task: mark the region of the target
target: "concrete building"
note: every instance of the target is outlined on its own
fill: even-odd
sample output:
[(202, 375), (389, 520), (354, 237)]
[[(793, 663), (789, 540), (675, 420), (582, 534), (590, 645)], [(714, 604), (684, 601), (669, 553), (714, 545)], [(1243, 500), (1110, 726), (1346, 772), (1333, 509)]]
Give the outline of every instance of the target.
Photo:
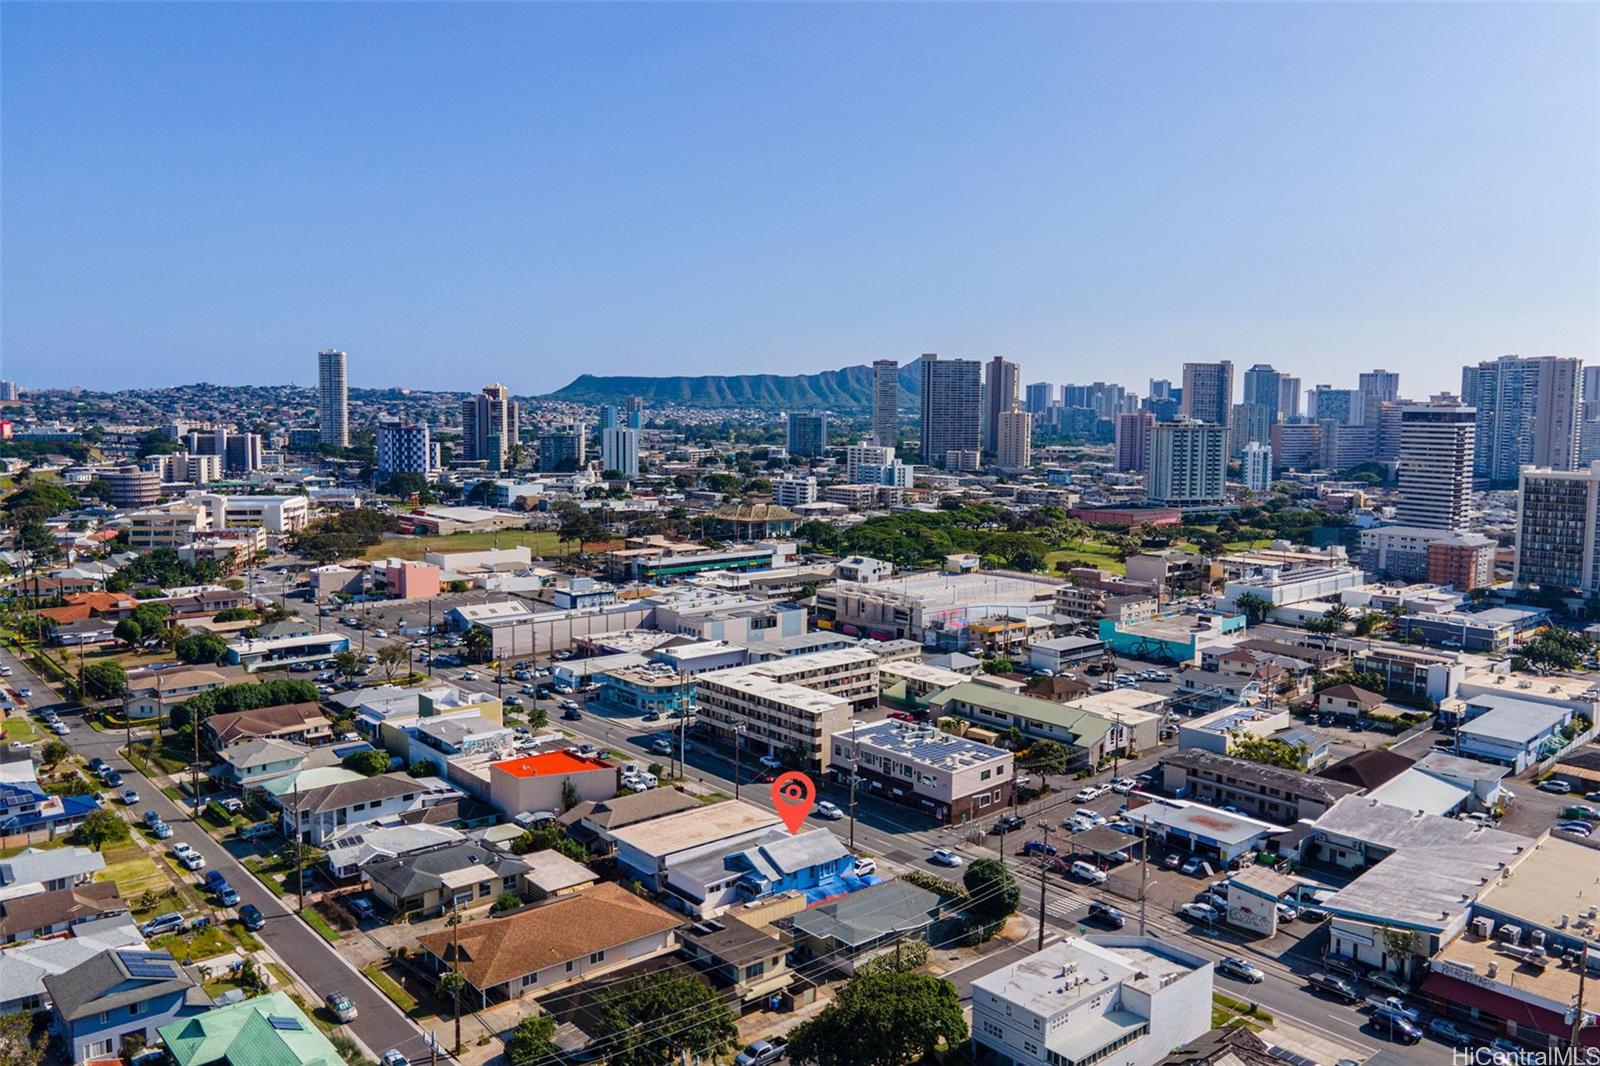
[(1285, 423), (1272, 426), (1271, 447), (1277, 470), (1310, 470), (1321, 466), (1323, 451), (1323, 429), (1319, 423)]
[(927, 571), (862, 583), (839, 581), (817, 590), (815, 612), (817, 628), (880, 640), (907, 639), (953, 651), (967, 646), (967, 624), (996, 615), (1023, 617), (1032, 614), (1049, 615), (1058, 582), (1031, 575), (995, 572), (947, 573)]
[[(1243, 403), (1267, 407), (1267, 423), (1269, 427), (1281, 421), (1280, 406), (1282, 389), (1281, 384), (1284, 377), (1269, 364), (1255, 364), (1243, 373)], [(1257, 438), (1263, 443), (1269, 443), (1269, 438)]]
[(898, 431), (899, 383), (899, 365), (897, 360), (881, 359), (873, 361), (872, 371), (871, 433), (878, 445), (892, 449), (896, 446)]
[(1325, 384), (1318, 384), (1309, 394), (1307, 417), (1314, 422), (1331, 422), (1337, 425), (1361, 425), (1364, 411), (1362, 398), (1358, 390), (1334, 388)]
[(1152, 430), (1146, 493), (1148, 502), (1157, 506), (1199, 507), (1220, 505), (1226, 502), (1227, 432), (1225, 425), (1186, 420), (1154, 424)]
[(160, 470), (142, 468), (134, 464), (97, 470), (94, 478), (106, 482), (108, 489), (106, 502), (117, 509), (129, 509), (146, 507), (156, 504), (161, 498), (163, 479)]
[(1426, 546), (1427, 563), (1426, 582), (1466, 592), (1493, 584), (1497, 542), (1490, 537), (1473, 534), (1461, 534), (1447, 539), (1431, 541)]
[(816, 502), (818, 495), (818, 487), (816, 478), (811, 476), (801, 477), (787, 476), (773, 482), (773, 501), (779, 506), (791, 509)]
[(639, 430), (618, 426), (601, 430), (602, 471), (616, 471), (629, 480), (636, 479), (640, 473), (639, 446)]
[(1161, 761), (1163, 791), (1217, 807), (1233, 806), (1253, 817), (1285, 825), (1318, 818), (1342, 797), (1358, 793), (1360, 787), (1300, 772), (1247, 761), (1207, 749), (1189, 748), (1164, 755)]
[(983, 399), (983, 450), (996, 455), (1000, 450), (1000, 419), (1002, 415), (1015, 409), (1020, 401), (1020, 365), (996, 355), (984, 368)]
[(341, 448), (349, 446), (349, 429), (347, 355), (341, 351), (329, 349), (318, 353), (318, 384), (319, 388), (318, 429), (321, 443)]
[(305, 496), (227, 495), (201, 493), (192, 495), (187, 498), (211, 509), (211, 526), (213, 530), (238, 529), (262, 529), (271, 534), (289, 534), (305, 528), (311, 520), (310, 501)]
[(1052, 405), (1056, 402), (1058, 391), (1054, 383), (1041, 382), (1028, 384), (1024, 391), (1024, 408), (1031, 414), (1037, 415), (1046, 413)]
[(1266, 405), (1254, 403), (1233, 404), (1232, 419), (1229, 434), (1229, 454), (1234, 457), (1242, 456), (1251, 443), (1270, 445), (1271, 417), (1271, 408)]
[(1245, 446), (1242, 453), (1243, 481), (1246, 489), (1258, 493), (1267, 491), (1271, 487), (1273, 467), (1272, 448), (1268, 445), (1253, 441)]
[(1214, 363), (1184, 363), (1180, 413), (1185, 419), (1221, 426), (1225, 432), (1231, 423), (1233, 399), (1233, 367), (1230, 361), (1226, 360)]
[(587, 439), (584, 426), (579, 423), (552, 427), (539, 437), (539, 471), (545, 473), (552, 473), (576, 470), (584, 466), (587, 460)]
[(1120, 472), (1142, 472), (1147, 468), (1152, 430), (1155, 423), (1155, 416), (1149, 410), (1118, 414), (1115, 425), (1116, 468)]
[(1474, 408), (1443, 399), (1427, 404), (1410, 405), (1400, 408), (1401, 432), (1398, 466), (1399, 489), (1395, 520), (1402, 526), (1462, 531), (1468, 527), (1477, 416)]
[(882, 468), (895, 463), (895, 450), (889, 447), (863, 443), (850, 445), (845, 449), (846, 467), (846, 482), (858, 484), (874, 484), (878, 482), (877, 478), (862, 474), (865, 468)]
[(1358, 393), (1361, 398), (1365, 424), (1376, 424), (1376, 415), (1383, 403), (1399, 401), (1399, 373), (1380, 369), (1360, 373), (1358, 377)]
[(397, 474), (407, 473), (416, 474), (429, 480), (437, 473), (437, 460), (431, 441), (429, 427), (424, 423), (409, 423), (395, 420), (380, 422), (376, 435), (376, 460), (375, 483), (380, 486)]
[(755, 665), (709, 671), (698, 676), (696, 696), (699, 725), (730, 744), (737, 741), (758, 754), (795, 755), (815, 772), (828, 768), (829, 736), (848, 727), (855, 709), (875, 705), (879, 694), (877, 655), (861, 648), (845, 648), (775, 659)]
[(832, 735), (831, 769), (835, 778), (846, 785), (855, 771), (859, 791), (919, 810), (943, 824), (961, 824), (1005, 808), (1010, 803), (1014, 776), (1013, 753), (997, 747), (946, 733), (933, 726), (886, 720)]
[(141, 509), (128, 516), (129, 548), (142, 551), (158, 547), (176, 548), (192, 543), (198, 536), (212, 531), (212, 510), (201, 504), (188, 501), (176, 501), (164, 505)]
[(1600, 460), (1578, 471), (1527, 467), (1520, 471), (1514, 580), (1517, 584), (1561, 591), (1569, 591), (1588, 596), (1600, 589), (1600, 554), (1595, 551), (1600, 534)]
[(921, 406), (921, 454), (923, 462), (930, 465), (946, 465), (948, 451), (982, 451), (980, 364), (976, 360), (941, 359), (935, 353), (921, 356), (922, 383)]
[(1508, 355), (1463, 370), (1463, 402), (1476, 408), (1476, 429), (1474, 475), (1479, 484), (1491, 487), (1508, 487), (1517, 482), (1519, 469), (1528, 465), (1562, 471), (1573, 469), (1576, 461), (1581, 360), (1551, 356), (1530, 358)]
[(972, 1060), (976, 1066), (1074, 1066), (1099, 1062), (1119, 1066), (1156, 1066), (1174, 1049), (1195, 1040), (1211, 1028), (1213, 969), (1208, 959), (1152, 937), (1097, 936), (1092, 938), (1070, 937), (976, 980), (972, 986)]
[(786, 421), (786, 444), (789, 455), (795, 458), (815, 458), (826, 455), (828, 444), (828, 414), (824, 412), (789, 412)]
[(1003, 471), (1022, 471), (1031, 467), (1031, 445), (1032, 417), (1019, 408), (1013, 407), (995, 414), (996, 466)]
[(492, 383), (483, 387), (479, 393), (462, 401), (462, 458), (471, 461), (485, 461), (490, 470), (505, 470), (512, 446), (518, 443), (520, 422), (519, 408), (504, 385)]

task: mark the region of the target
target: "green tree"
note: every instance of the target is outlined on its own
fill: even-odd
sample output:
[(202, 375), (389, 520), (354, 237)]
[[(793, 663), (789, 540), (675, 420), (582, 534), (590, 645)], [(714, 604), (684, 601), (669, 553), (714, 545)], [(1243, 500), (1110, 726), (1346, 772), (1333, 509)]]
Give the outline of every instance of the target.
[(54, 767), (71, 755), (71, 749), (62, 741), (58, 738), (52, 738), (44, 743), (41, 749), (41, 762), (48, 767)]
[(212, 664), (220, 662), (228, 651), (228, 642), (217, 634), (199, 630), (189, 630), (175, 642), (174, 651), (180, 661), (190, 664)]
[(472, 659), (479, 662), (485, 661), (492, 652), (493, 646), (493, 636), (487, 629), (476, 625), (467, 629), (462, 636), (464, 648)]
[(791, 1061), (819, 1066), (907, 1066), (927, 1059), (943, 1048), (955, 1049), (968, 1039), (968, 1031), (956, 986), (938, 976), (914, 973), (873, 973), (852, 979), (820, 1014), (793, 1031), (788, 1051)]
[(346, 678), (353, 679), (358, 676), (360, 670), (364, 664), (360, 655), (354, 651), (347, 650), (336, 653), (332, 658), (337, 671)]
[(1054, 740), (1041, 739), (1033, 742), (1019, 758), (1019, 763), (1043, 776), (1051, 776), (1065, 774), (1068, 770), (1070, 763), (1070, 755), (1066, 748)]
[(138, 625), (145, 636), (150, 636), (165, 628), (171, 607), (164, 603), (142, 603), (131, 612), (129, 617)]
[[(674, 1066), (682, 1061), (718, 1058), (734, 1048), (738, 1033), (734, 1015), (722, 997), (698, 975), (674, 970), (660, 970), (629, 979), (613, 994), (602, 1011), (595, 1036), (600, 1044), (611, 1049), (607, 1057), (608, 1066)], [(673, 1019), (670, 1025), (655, 1024), (658, 1019)]]
[(1009, 658), (992, 658), (984, 661), (982, 669), (989, 674), (1009, 674), (1016, 670), (1016, 662)]
[(572, 810), (583, 800), (577, 787), (570, 778), (563, 779), (561, 791), (561, 801), (563, 812)]
[(73, 833), (71, 839), (76, 844), (87, 846), (97, 850), (102, 850), (106, 844), (120, 842), (128, 839), (130, 834), (128, 824), (111, 809), (102, 808), (91, 812)]
[(437, 775), (437, 770), (432, 762), (426, 759), (418, 759), (409, 766), (407, 771), (408, 775), (414, 778), (421, 778)]
[(352, 753), (343, 759), (341, 765), (345, 768), (367, 777), (372, 777), (386, 772), (390, 764), (390, 757), (387, 752), (375, 750), (366, 750)]
[(526, 901), (521, 896), (514, 892), (503, 892), (496, 900), (491, 909), (496, 912), (502, 912), (516, 909), (524, 905)]
[(963, 876), (963, 884), (972, 901), (968, 910), (968, 917), (972, 922), (987, 925), (1003, 921), (1017, 911), (1021, 898), (1021, 889), (1012, 873), (999, 859), (978, 859), (968, 866)]
[(404, 643), (394, 642), (385, 645), (379, 648), (376, 653), (378, 666), (383, 669), (385, 678), (390, 681), (402, 667), (409, 667), (411, 656), (411, 648)]
[(144, 634), (142, 627), (133, 618), (129, 617), (119, 621), (113, 631), (113, 636), (127, 645), (131, 647), (138, 644), (142, 641)]
[(83, 686), (87, 695), (95, 699), (110, 699), (119, 698), (127, 692), (128, 680), (126, 671), (120, 663), (113, 661), (102, 661), (85, 666), (82, 673)]
[(547, 727), (549, 722), (548, 713), (546, 709), (531, 702), (526, 708), (527, 725), (530, 730), (538, 730)]
[(583, 846), (566, 836), (564, 830), (558, 827), (530, 828), (512, 841), (511, 850), (514, 854), (521, 855), (546, 850), (553, 850), (575, 861), (583, 861), (588, 858)]
[(46, 1042), (33, 1040), (33, 1017), (31, 1012), (24, 1010), (0, 1016), (0, 1066), (37, 1066), (46, 1052)]
[(554, 1041), (555, 1023), (552, 1015), (541, 1013), (527, 1016), (521, 1019), (513, 1030), (506, 1046), (506, 1058), (508, 1062), (524, 1066), (524, 1064), (541, 1063), (556, 1056), (556, 1049)]
[(1243, 593), (1234, 600), (1234, 608), (1245, 615), (1248, 624), (1253, 626), (1261, 623), (1272, 609), (1272, 603), (1267, 598), (1255, 593)]

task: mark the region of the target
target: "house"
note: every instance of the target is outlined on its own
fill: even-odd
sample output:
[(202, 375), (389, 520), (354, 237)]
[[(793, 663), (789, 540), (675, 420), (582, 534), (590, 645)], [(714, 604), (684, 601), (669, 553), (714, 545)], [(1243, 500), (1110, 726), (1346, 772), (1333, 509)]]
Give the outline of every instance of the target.
[(566, 801), (574, 793), (578, 800), (606, 800), (616, 795), (619, 779), (616, 765), (599, 756), (586, 756), (569, 749), (560, 749), (492, 763), (489, 768), (489, 797), (491, 804), (509, 816), (524, 812), (561, 811), (570, 806)]
[(126, 948), (106, 950), (62, 973), (46, 976), (43, 981), (54, 1008), (53, 1031), (64, 1041), (70, 1062), (77, 1063), (119, 1056), (123, 1038), (137, 1034), (148, 1044), (157, 1038), (157, 1031), (167, 1023), (205, 1011), (211, 1003), (193, 976), (168, 953)]
[(522, 855), (520, 860), (528, 867), (522, 876), (523, 891), (537, 901), (571, 894), (591, 888), (600, 878), (588, 865), (571, 859), (554, 848)]
[(1382, 695), (1349, 683), (1342, 683), (1323, 690), (1317, 694), (1316, 706), (1319, 712), (1347, 719), (1358, 719), (1377, 710), (1386, 702)]
[(1174, 1049), (1210, 1031), (1214, 971), (1210, 960), (1154, 938), (1131, 936), (1069, 937), (972, 982), (972, 1061), (980, 1066), (1050, 1066), (1107, 1061), (1123, 1066), (1153, 1066)]
[(158, 1031), (169, 1057), (178, 1066), (209, 1066), (218, 1062), (227, 1066), (341, 1066), (343, 1060), (335, 1048), (289, 994), (278, 990), (163, 1025)]
[(102, 881), (10, 898), (0, 902), (0, 944), (10, 944), (65, 932), (80, 924), (127, 914), (129, 909), (114, 882)]
[(435, 778), (414, 779), (402, 774), (385, 774), (372, 777), (363, 777), (276, 796), (276, 802), (282, 810), (281, 823), (286, 836), (298, 836), (305, 842), (322, 848), (356, 826), (396, 816), (441, 802), (460, 795), (454, 788)]
[(753, 841), (735, 843), (673, 865), (666, 874), (666, 903), (697, 916), (711, 916), (739, 903), (746, 903), (787, 891), (798, 891), (821, 898), (850, 890), (843, 877), (853, 871), (855, 860), (841, 841), (828, 829), (816, 828), (792, 834), (786, 829), (774, 829)]
[(1360, 790), (1370, 791), (1413, 767), (1413, 760), (1387, 749), (1373, 748), (1357, 752), (1318, 771), (1317, 776), (1332, 781), (1350, 785)]
[(849, 964), (904, 939), (924, 940), (944, 913), (940, 896), (907, 882), (897, 880), (871, 885), (844, 897), (805, 909), (792, 918), (795, 949), (801, 957), (829, 961), (848, 970)]
[(727, 847), (761, 838), (781, 822), (775, 814), (754, 805), (735, 800), (716, 803), (653, 819), (612, 831), (619, 872), (624, 879), (637, 880), (656, 891), (665, 891), (668, 872), (672, 866)]
[(568, 836), (585, 846), (591, 854), (606, 854), (615, 849), (614, 832), (629, 826), (689, 810), (699, 809), (700, 805), (695, 798), (674, 789), (659, 788), (637, 793), (615, 796), (605, 800), (581, 802), (561, 815), (558, 820), (566, 826)]
[(105, 869), (104, 859), (99, 853), (88, 848), (65, 847), (51, 849), (29, 848), (6, 859), (0, 859), (0, 900), (8, 900), (35, 893), (69, 888), (89, 883), (97, 872)]
[(771, 996), (782, 993), (798, 976), (788, 965), (790, 946), (787, 942), (735, 917), (724, 917), (694, 923), (679, 930), (680, 950), (735, 1007), (736, 1012), (764, 1008)]
[(165, 714), (167, 709), (196, 695), (222, 687), (230, 683), (229, 676), (215, 670), (197, 669), (168, 669), (130, 678), (128, 683), (129, 697), (126, 707), (128, 716), (136, 721), (150, 719)]
[(490, 905), (503, 894), (518, 892), (520, 877), (529, 870), (528, 864), (515, 856), (492, 850), (474, 842), (462, 841), (367, 864), (364, 870), (375, 898), (396, 914), (420, 913), (426, 915)]
[(36, 1013), (50, 1008), (50, 999), (44, 984), (44, 977), (67, 971), (108, 949), (125, 948), (141, 949), (146, 945), (130, 915), (123, 914), (79, 923), (66, 935), (32, 939), (7, 946), (0, 953), (0, 1015), (24, 1011)]
[(29, 751), (12, 750), (0, 753), (0, 832), (9, 835), (46, 830), (54, 837), (79, 824), (100, 803), (92, 796), (56, 796), (46, 792), (37, 780), (37, 772)]
[(1036, 671), (1047, 670), (1057, 673), (1101, 660), (1105, 654), (1105, 646), (1100, 640), (1090, 638), (1071, 636), (1037, 641), (1028, 646), (1029, 666)]
[(482, 1003), (519, 998), (596, 976), (674, 949), (678, 917), (619, 885), (609, 882), (504, 916), (491, 916), (418, 937), (426, 961), (436, 972), (459, 971)]
[(343, 880), (358, 876), (367, 865), (428, 849), (463, 841), (467, 838), (459, 830), (444, 826), (424, 824), (369, 828), (357, 833), (342, 836), (337, 846), (326, 851), (324, 861), (328, 871), (335, 879)]
[(256, 784), (265, 779), (296, 771), (303, 767), (309, 752), (299, 746), (270, 739), (257, 738), (238, 742), (219, 751), (218, 765), (209, 772), (211, 777), (231, 787), (243, 788)]
[(1568, 705), (1555, 705), (1504, 695), (1476, 695), (1467, 700), (1464, 715), (1467, 719), (1457, 730), (1457, 754), (1468, 758), (1510, 766), (1514, 774), (1520, 773), (1545, 756), (1555, 754), (1566, 743), (1563, 731), (1573, 718), (1573, 709)]
[(256, 708), (234, 712), (214, 714), (205, 720), (204, 727), (207, 741), (215, 751), (242, 740), (258, 738), (312, 745), (329, 741), (332, 737), (332, 726), (318, 704), (308, 702)]

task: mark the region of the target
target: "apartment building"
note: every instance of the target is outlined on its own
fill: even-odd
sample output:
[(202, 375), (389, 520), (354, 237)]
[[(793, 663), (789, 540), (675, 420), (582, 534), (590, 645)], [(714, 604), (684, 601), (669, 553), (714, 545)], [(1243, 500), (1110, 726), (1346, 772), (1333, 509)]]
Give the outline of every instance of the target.
[(190, 501), (177, 501), (161, 506), (141, 509), (129, 515), (129, 547), (135, 550), (147, 550), (158, 547), (175, 548), (190, 544), (199, 536), (212, 531), (212, 512), (207, 506)]
[(1594, 461), (1585, 469), (1575, 471), (1527, 467), (1520, 472), (1514, 581), (1518, 584), (1590, 595), (1600, 589), (1600, 554), (1596, 550), (1596, 540), (1600, 533), (1600, 461)]
[(212, 513), (212, 529), (242, 529), (261, 528), (272, 534), (292, 533), (307, 527), (311, 518), (310, 500), (303, 496), (227, 496), (207, 493), (193, 495), (190, 499), (209, 507)]
[(1178, 422), (1157, 423), (1152, 430), (1146, 490), (1147, 500), (1154, 505), (1191, 506), (1219, 505), (1226, 502), (1227, 430), (1225, 425), (1186, 420)]
[(831, 771), (839, 781), (847, 783), (854, 769), (860, 790), (921, 811), (944, 824), (961, 824), (1009, 805), (1014, 777), (1013, 754), (1007, 750), (946, 733), (933, 726), (886, 720), (833, 735), (831, 743)]
[(771, 663), (756, 667), (743, 667), (704, 673), (697, 680), (698, 725), (726, 743), (733, 744), (739, 737), (746, 751), (783, 757), (787, 752), (796, 755), (803, 769), (818, 773), (828, 768), (831, 736), (848, 729), (853, 716), (853, 706), (847, 699), (791, 682), (779, 680), (761, 670)]

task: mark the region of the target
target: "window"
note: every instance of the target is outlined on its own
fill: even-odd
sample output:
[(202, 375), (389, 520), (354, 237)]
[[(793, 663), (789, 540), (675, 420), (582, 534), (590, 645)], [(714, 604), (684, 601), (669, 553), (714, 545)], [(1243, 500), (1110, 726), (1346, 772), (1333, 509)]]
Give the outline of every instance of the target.
[(980, 780), (989, 780), (992, 775), (992, 770), (986, 769), (981, 771), (980, 776)]
[(492, 892), (492, 882), (488, 881), (484, 881), (479, 884), (477, 894), (479, 899), (487, 898)]
[(602, 950), (589, 955), (589, 960), (590, 964), (596, 964), (604, 960), (606, 951)]
[(576, 964), (574, 960), (568, 960), (565, 964), (565, 972), (569, 973), (573, 972)]
[(99, 1024), (108, 1024), (110, 1017), (108, 1011), (100, 1011), (99, 1016)]
[(980, 808), (984, 808), (990, 805), (991, 801), (989, 794), (981, 794), (978, 798), (978, 805)]
[(129, 1005), (128, 1012), (130, 1017), (136, 1017), (145, 1011), (147, 1004), (145, 1001), (137, 1001)]

